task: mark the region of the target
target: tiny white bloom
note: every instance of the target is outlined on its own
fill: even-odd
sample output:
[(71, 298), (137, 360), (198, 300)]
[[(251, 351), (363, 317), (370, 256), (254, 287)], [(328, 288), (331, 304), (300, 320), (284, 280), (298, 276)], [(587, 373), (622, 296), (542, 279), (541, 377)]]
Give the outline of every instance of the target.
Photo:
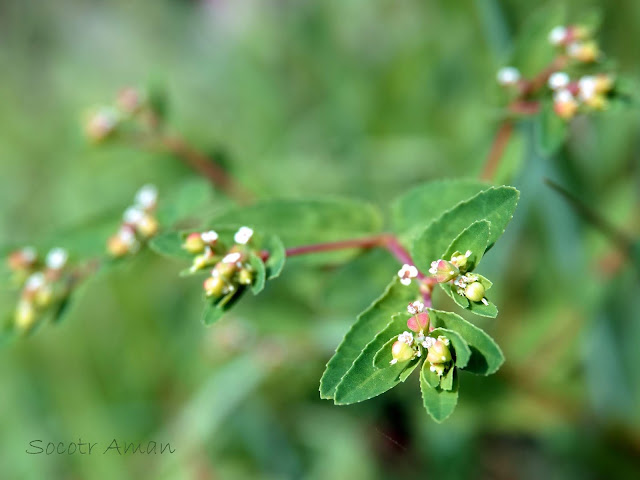
[(422, 343), (422, 345), (423, 347), (428, 349), (432, 347), (435, 343), (436, 340), (432, 337), (425, 337), (425, 338)]
[(208, 231), (201, 234), (201, 239), (206, 243), (213, 243), (217, 241), (218, 237), (218, 233), (212, 230)]
[(404, 264), (398, 272), (398, 276), (399, 276), (403, 285), (408, 285), (411, 283), (411, 279), (417, 277), (418, 271), (416, 267), (412, 265)]
[(407, 309), (409, 313), (415, 315), (415, 314), (423, 312), (424, 308), (424, 306), (423, 302), (422, 302), (418, 300), (418, 301), (413, 302), (408, 305)]
[(465, 257), (469, 258), (472, 254), (473, 253), (469, 250), (467, 250), (465, 254)]
[(233, 253), (227, 254), (222, 260), (223, 263), (234, 263), (238, 262), (241, 258), (241, 254), (239, 252), (235, 252)]
[(488, 306), (489, 304), (487, 299), (483, 297), (481, 301), (485, 306)]
[(574, 101), (574, 97), (570, 91), (566, 89), (563, 89), (556, 91), (554, 95), (554, 102), (559, 103), (569, 103)]
[(45, 283), (45, 275), (41, 272), (36, 272), (28, 277), (25, 283), (25, 288), (28, 290), (36, 290), (42, 287)]
[(422, 353), (421, 350), (417, 350), (415, 354), (417, 358), (418, 357), (421, 357)]
[(449, 339), (443, 336), (438, 336), (437, 340), (443, 343), (448, 346), (450, 343)]
[(582, 100), (589, 100), (594, 97), (597, 93), (597, 81), (596, 77), (592, 76), (584, 76), (579, 79), (578, 83), (579, 91), (579, 98)]
[(251, 228), (244, 226), (238, 230), (234, 236), (234, 241), (239, 244), (244, 244), (248, 243), (251, 238), (252, 237), (254, 232)]
[(399, 341), (408, 345), (412, 345), (413, 343), (413, 333), (409, 332), (406, 331), (399, 335), (398, 336), (398, 341)]
[(566, 88), (570, 84), (570, 79), (569, 75), (565, 72), (556, 72), (549, 76), (548, 82), (548, 86), (553, 90), (557, 90)]
[(550, 32), (548, 38), (549, 42), (553, 45), (557, 46), (561, 44), (566, 40), (567, 36), (567, 28), (563, 26), (555, 26)]
[(21, 249), (21, 254), (25, 261), (30, 262), (31, 262), (35, 261), (37, 256), (37, 252), (34, 247), (28, 246)]
[(580, 56), (580, 54), (583, 48), (583, 44), (579, 42), (573, 42), (567, 46), (567, 54), (571, 57), (576, 57)]
[(136, 207), (130, 207), (125, 210), (123, 217), (123, 221), (128, 224), (137, 225), (144, 217), (144, 212), (140, 209)]
[(151, 184), (144, 185), (136, 194), (135, 200), (136, 205), (143, 209), (151, 209), (156, 205), (158, 196), (158, 191), (156, 187)]
[(521, 75), (518, 69), (514, 67), (508, 66), (500, 69), (497, 73), (497, 81), (500, 85), (504, 86), (508, 86), (516, 84), (520, 79)]
[(68, 254), (66, 250), (62, 248), (53, 248), (47, 255), (46, 259), (46, 263), (47, 267), (53, 270), (58, 270), (62, 268), (66, 263), (68, 259)]
[(122, 243), (130, 247), (134, 245), (136, 243), (136, 239), (135, 234), (133, 230), (129, 228), (121, 228), (118, 233), (118, 236)]
[(389, 362), (391, 366), (392, 365), (393, 365), (397, 363), (398, 361), (398, 360), (394, 358), (395, 359), (393, 359)]

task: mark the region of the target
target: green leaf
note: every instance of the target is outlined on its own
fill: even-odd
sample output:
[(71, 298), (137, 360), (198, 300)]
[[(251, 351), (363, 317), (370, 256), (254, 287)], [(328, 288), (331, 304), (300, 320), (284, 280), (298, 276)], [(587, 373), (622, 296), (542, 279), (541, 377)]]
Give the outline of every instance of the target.
[(465, 320), (457, 314), (432, 309), (428, 309), (429, 315), (432, 325), (437, 328), (443, 328), (454, 331), (462, 337), (469, 347), (471, 351), (471, 356), (465, 370), (480, 375), (489, 375), (495, 373), (500, 367), (504, 361), (504, 357), (501, 350), (491, 337), (483, 331)]
[(274, 235), (266, 235), (261, 247), (270, 254), (265, 263), (267, 279), (273, 279), (279, 276), (284, 266), (286, 259), (286, 253), (285, 248), (280, 238)]
[(410, 286), (403, 286), (395, 276), (393, 281), (388, 285), (384, 293), (377, 299), (363, 312), (359, 316), (346, 335), (327, 365), (320, 382), (320, 392), (321, 398), (332, 399), (335, 394), (336, 387), (366, 346), (372, 341), (377, 334), (385, 328), (393, 315), (406, 310), (407, 304), (419, 298), (419, 290), (414, 281)]
[[(364, 236), (380, 231), (382, 224), (381, 216), (377, 208), (365, 202), (353, 200), (329, 198), (312, 200), (270, 200), (247, 207), (236, 207), (214, 216), (208, 223), (212, 225), (227, 224), (231, 223), (250, 226), (252, 228), (277, 235), (287, 247), (323, 242), (335, 241)], [(305, 257), (306, 261), (325, 262), (329, 259), (352, 257), (358, 250), (326, 253)]]
[(455, 367), (453, 366), (448, 369), (447, 373), (442, 376), (440, 383), (440, 388), (443, 390), (447, 391), (451, 391), (453, 387), (453, 382), (455, 374)]
[[(491, 318), (495, 318), (498, 314), (498, 310), (496, 305), (489, 301), (487, 306), (480, 302), (474, 302), (463, 296), (457, 293), (457, 288), (455, 285), (448, 283), (441, 283), (440, 286), (443, 291), (450, 297), (462, 308), (480, 316), (483, 316)], [(482, 277), (482, 281), (478, 275), (480, 283), (481, 283), (488, 289), (487, 285), (492, 283)]]
[(410, 237), (419, 233), (422, 228), (442, 214), (462, 201), (470, 198), (488, 187), (486, 183), (473, 179), (449, 179), (429, 182), (415, 187), (396, 199), (392, 206), (392, 217), (395, 232)]
[(210, 325), (218, 321), (224, 314), (228, 310), (239, 300), (244, 293), (245, 289), (241, 288), (226, 295), (217, 300), (206, 299), (205, 306), (202, 315), (202, 322), (206, 325)]
[(488, 220), (492, 226), (487, 243), (489, 249), (501, 235), (512, 217), (519, 197), (519, 192), (513, 187), (502, 186), (500, 187), (493, 187), (480, 193), (468, 200), (460, 203), (429, 224), (415, 240), (412, 251), (412, 256), (418, 269), (425, 272), (429, 270), (431, 262), (441, 257), (447, 249), (463, 230), (479, 220)]
[(430, 363), (425, 361), (421, 369), (421, 382), (424, 380), (431, 388), (435, 388), (439, 386), (441, 380), (440, 376), (436, 373), (430, 370)]
[(252, 267), (254, 276), (253, 281), (251, 285), (251, 290), (254, 295), (256, 295), (264, 289), (266, 277), (266, 272), (265, 265), (261, 258), (252, 252), (249, 256), (249, 263)]
[(191, 260), (195, 255), (188, 252), (182, 248), (185, 236), (185, 233), (177, 231), (170, 231), (161, 233), (152, 238), (149, 243), (150, 248), (155, 252), (159, 254), (171, 258), (184, 259)]
[(491, 225), (487, 220), (478, 220), (461, 232), (451, 244), (442, 258), (449, 260), (455, 252), (459, 252), (463, 254), (468, 251), (472, 252), (471, 256), (468, 258), (467, 271), (473, 270), (478, 264), (482, 258), (487, 247), (488, 241), (490, 237)]
[(552, 156), (555, 152), (561, 148), (567, 138), (568, 130), (568, 122), (557, 115), (553, 109), (553, 103), (549, 101), (544, 103), (540, 114), (536, 123), (537, 143), (539, 152), (546, 157)]
[(383, 368), (389, 365), (392, 359), (392, 346), (397, 339), (397, 335), (389, 339), (387, 343), (385, 343), (375, 355), (373, 359), (373, 366), (379, 369)]
[(450, 390), (445, 390), (438, 386), (433, 388), (426, 378), (433, 373), (429, 371), (429, 365), (426, 361), (423, 365), (420, 378), (420, 382), (424, 406), (428, 413), (436, 422), (440, 423), (450, 416), (457, 404), (458, 396), (458, 389), (459, 385), (457, 372), (452, 368), (452, 377)]
[(408, 314), (393, 315), (391, 322), (367, 345), (341, 380), (335, 391), (334, 402), (339, 405), (351, 404), (367, 400), (385, 392), (400, 382), (400, 376), (408, 365), (404, 362), (378, 369), (373, 366), (373, 359), (376, 354), (389, 339), (402, 333), (406, 328), (406, 322)]
[(435, 328), (429, 335), (436, 338), (440, 335), (444, 336), (449, 339), (454, 353), (455, 361), (455, 365), (460, 368), (466, 367), (471, 356), (471, 351), (465, 340), (455, 331), (443, 328)]

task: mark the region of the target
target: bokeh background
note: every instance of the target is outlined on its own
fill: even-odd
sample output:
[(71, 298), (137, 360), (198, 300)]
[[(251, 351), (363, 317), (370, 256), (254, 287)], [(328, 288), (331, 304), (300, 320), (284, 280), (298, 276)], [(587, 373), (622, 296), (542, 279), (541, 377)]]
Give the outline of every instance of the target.
[[(366, 479), (411, 478), (571, 479), (636, 478), (640, 475), (640, 301), (637, 272), (610, 242), (542, 181), (553, 177), (633, 238), (640, 234), (638, 111), (632, 107), (574, 121), (567, 145), (550, 159), (537, 149), (533, 122), (521, 122), (495, 180), (521, 189), (521, 204), (507, 232), (483, 263), (483, 273), (494, 280), (494, 300), (502, 311), (496, 320), (475, 320), (495, 336), (508, 360), (493, 378), (461, 377), (460, 405), (449, 421), (437, 426), (424, 413), (416, 378), (369, 402), (343, 408), (319, 399), (318, 383), (325, 364), (355, 316), (378, 295), (398, 267), (384, 252), (369, 252), (346, 265), (328, 268), (293, 261), (263, 295), (245, 302), (212, 328), (204, 328), (199, 321), (201, 302), (198, 282), (177, 278), (180, 265), (148, 252), (85, 283), (65, 322), (0, 349), (0, 479)], [(90, 146), (82, 136), (81, 119), (92, 106), (111, 102), (120, 87), (131, 85), (160, 90), (167, 99), (167, 122), (197, 147), (222, 159), (233, 174), (261, 198), (340, 194), (368, 200), (387, 210), (391, 198), (428, 179), (479, 175), (506, 101), (494, 83), (497, 68), (513, 62), (529, 75), (542, 68), (551, 52), (544, 28), (562, 4), (569, 22), (599, 11), (601, 45), (620, 73), (635, 82), (639, 74), (640, 2), (566, 2), (377, 0), (278, 1), (236, 0), (56, 0), (0, 0), (0, 244), (68, 245), (77, 258), (101, 252), (106, 236), (141, 184), (155, 182), (167, 204), (185, 189), (206, 189), (205, 183), (171, 156), (144, 152), (126, 145)], [(77, 442), (79, 438), (106, 446), (114, 438), (124, 442), (169, 441), (177, 451), (172, 455), (26, 455), (29, 440)], [(223, 208), (230, 202), (212, 191), (208, 201), (182, 207), (194, 216)], [(539, 56), (511, 58), (523, 42), (538, 46)], [(2, 312), (12, 310), (15, 299), (3, 291)]]

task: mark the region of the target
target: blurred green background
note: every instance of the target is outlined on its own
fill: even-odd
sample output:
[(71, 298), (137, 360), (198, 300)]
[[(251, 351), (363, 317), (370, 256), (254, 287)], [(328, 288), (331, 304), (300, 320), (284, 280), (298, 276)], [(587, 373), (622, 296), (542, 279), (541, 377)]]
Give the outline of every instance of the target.
[[(473, 320), (495, 335), (508, 360), (499, 373), (489, 378), (462, 376), (460, 405), (449, 421), (437, 426), (424, 413), (416, 378), (369, 402), (343, 408), (319, 399), (318, 383), (325, 364), (355, 316), (380, 293), (398, 266), (383, 252), (371, 252), (342, 267), (322, 268), (292, 261), (262, 296), (244, 302), (214, 327), (206, 329), (198, 322), (201, 305), (199, 282), (177, 278), (180, 265), (147, 252), (85, 284), (67, 321), (0, 350), (0, 478), (5, 479), (362, 479), (417, 478), (568, 479), (639, 478), (640, 466), (640, 300), (637, 275), (625, 264), (613, 273), (608, 268), (614, 247), (542, 182), (546, 176), (567, 186), (605, 217), (636, 238), (640, 233), (638, 111), (630, 109), (575, 120), (569, 143), (551, 159), (537, 151), (533, 123), (521, 122), (496, 179), (521, 189), (521, 203), (507, 233), (485, 259), (482, 272), (494, 280), (494, 301), (502, 311), (496, 320)], [(161, 89), (168, 97), (168, 124), (204, 151), (223, 155), (233, 175), (262, 198), (338, 194), (367, 199), (387, 210), (390, 199), (425, 180), (479, 175), (506, 101), (495, 86), (495, 70), (512, 61), (530, 75), (542, 68), (551, 52), (543, 29), (534, 37), (532, 24), (548, 21), (559, 2), (378, 0), (275, 1), (239, 0), (92, 0), (0, 0), (0, 243), (72, 246), (77, 257), (101, 252), (104, 244), (77, 240), (95, 229), (109, 233), (141, 184), (158, 184), (161, 204), (201, 181), (171, 156), (141, 152), (123, 145), (92, 147), (82, 137), (81, 121), (88, 108), (111, 101), (120, 87), (130, 85)], [(601, 47), (625, 75), (636, 81), (639, 74), (640, 2), (564, 2), (569, 22), (599, 10)], [(29, 440), (76, 442), (81, 438), (106, 447), (115, 438), (123, 442), (170, 441), (174, 455), (26, 455)], [(209, 203), (196, 206), (195, 216), (229, 205), (221, 194), (213, 192)], [(540, 46), (541, 56), (511, 58), (518, 41)], [(0, 299), (3, 312), (13, 309), (14, 301), (5, 291)], [(435, 305), (450, 305), (439, 295)]]

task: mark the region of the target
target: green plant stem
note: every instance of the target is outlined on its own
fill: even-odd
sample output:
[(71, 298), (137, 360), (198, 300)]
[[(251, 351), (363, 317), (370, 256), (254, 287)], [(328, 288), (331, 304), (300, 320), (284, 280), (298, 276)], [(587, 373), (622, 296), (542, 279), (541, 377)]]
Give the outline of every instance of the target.
[(518, 94), (516, 98), (510, 102), (506, 109), (510, 117), (502, 121), (496, 133), (486, 161), (481, 173), (480, 178), (487, 181), (492, 180), (498, 168), (503, 157), (504, 152), (514, 129), (514, 120), (511, 116), (531, 116), (537, 114), (540, 108), (540, 102), (527, 98), (536, 93), (545, 86), (551, 74), (563, 68), (568, 63), (568, 58), (564, 56), (558, 56), (544, 69), (537, 75), (529, 80), (522, 80), (518, 85)]
[[(415, 266), (410, 254), (400, 243), (394, 235), (389, 233), (360, 238), (333, 242), (327, 242), (294, 247), (286, 249), (286, 256), (290, 257), (332, 251), (348, 249), (360, 249), (383, 248), (389, 251), (400, 263)], [(436, 282), (434, 278), (427, 276), (419, 270), (417, 277), (421, 286), (420, 290), (426, 306), (431, 307), (431, 294), (433, 286)]]

